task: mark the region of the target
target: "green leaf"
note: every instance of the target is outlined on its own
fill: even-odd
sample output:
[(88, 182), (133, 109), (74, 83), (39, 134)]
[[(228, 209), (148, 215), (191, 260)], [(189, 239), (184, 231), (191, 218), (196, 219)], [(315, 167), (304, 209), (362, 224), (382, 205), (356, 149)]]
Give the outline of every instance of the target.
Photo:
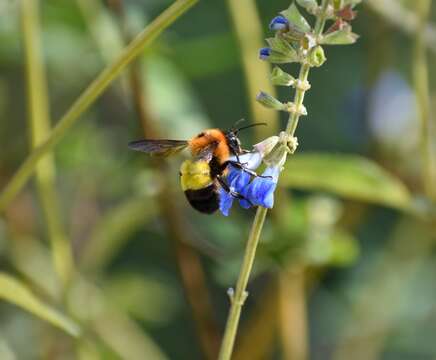
[(323, 36), (320, 42), (321, 44), (328, 45), (347, 45), (355, 43), (359, 36), (351, 31), (351, 27), (347, 27), (347, 28), (329, 33)]
[(310, 153), (292, 156), (289, 160), (283, 173), (281, 181), (283, 185), (299, 189), (325, 191), (347, 198), (403, 209), (407, 209), (411, 202), (411, 196), (404, 184), (375, 163), (365, 158), (355, 155)]
[(298, 59), (298, 54), (296, 50), (285, 40), (278, 36), (277, 36), (273, 38), (267, 38), (266, 40), (271, 49), (276, 52), (280, 53), (287, 56), (286, 57), (290, 60), (288, 61), (297, 61)]
[(302, 16), (297, 7), (293, 2), (290, 7), (286, 10), (282, 11), (281, 14), (285, 17), (286, 17), (290, 24), (294, 26), (300, 31), (304, 33), (306, 33), (311, 31), (311, 27), (305, 18)]
[(297, 4), (304, 8), (310, 13), (314, 13), (314, 11), (318, 8), (318, 4), (316, 0), (296, 0)]
[(74, 337), (78, 337), (80, 334), (80, 328), (78, 324), (50, 306), (45, 304), (32, 293), (23, 283), (9, 275), (4, 273), (0, 273), (0, 298), (16, 305), (24, 309), (46, 321), (63, 330)]

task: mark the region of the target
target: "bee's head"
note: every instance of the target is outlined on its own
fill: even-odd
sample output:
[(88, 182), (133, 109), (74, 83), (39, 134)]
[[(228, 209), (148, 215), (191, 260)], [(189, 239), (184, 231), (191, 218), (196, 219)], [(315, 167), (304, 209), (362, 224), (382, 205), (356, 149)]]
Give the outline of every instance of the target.
[(227, 142), (232, 154), (237, 155), (241, 154), (242, 152), (241, 144), (240, 140), (237, 135), (238, 131), (238, 130), (233, 129), (226, 132), (226, 136)]
[(237, 121), (234, 127), (230, 130), (225, 133), (229, 148), (233, 154), (238, 155), (242, 153), (243, 153), (240, 140), (238, 136), (239, 131), (255, 126), (264, 125), (268, 125), (265, 123), (256, 123), (239, 128), (236, 128), (236, 125), (240, 122), (244, 120), (245, 119), (240, 119), (242, 120)]

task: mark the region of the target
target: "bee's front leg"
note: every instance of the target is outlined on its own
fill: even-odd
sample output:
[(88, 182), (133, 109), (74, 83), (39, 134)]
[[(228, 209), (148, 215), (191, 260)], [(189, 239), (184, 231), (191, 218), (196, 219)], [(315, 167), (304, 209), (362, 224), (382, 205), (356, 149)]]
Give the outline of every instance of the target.
[(246, 163), (242, 163), (238, 161), (229, 160), (227, 161), (223, 164), (223, 167), (225, 163), (226, 166), (231, 165), (249, 174), (254, 177), (267, 178), (272, 178), (271, 176), (267, 176), (259, 175), (253, 170), (249, 169), (246, 167), (245, 168)]
[(240, 200), (244, 200), (248, 202), (251, 205), (249, 206), (254, 206), (254, 204), (248, 199), (244, 196), (238, 192), (231, 190), (231, 189), (223, 177), (219, 175), (218, 177), (217, 175), (217, 179), (221, 187), (228, 193), (235, 198)]

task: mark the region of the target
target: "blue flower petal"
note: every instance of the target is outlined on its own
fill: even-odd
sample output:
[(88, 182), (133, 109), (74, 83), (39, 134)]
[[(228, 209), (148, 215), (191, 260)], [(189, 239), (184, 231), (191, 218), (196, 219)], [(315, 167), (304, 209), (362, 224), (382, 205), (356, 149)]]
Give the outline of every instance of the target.
[(229, 214), (230, 208), (232, 207), (233, 201), (234, 198), (226, 191), (222, 188), (220, 188), (219, 191), (219, 208), (221, 212), (224, 216), (228, 216)]
[(229, 166), (227, 175), (226, 176), (226, 183), (229, 184), (231, 183), (240, 176), (240, 170), (232, 166)]
[(252, 205), (251, 203), (244, 199), (241, 199), (240, 201), (239, 199), (239, 203), (241, 207), (245, 209), (249, 209)]
[[(230, 188), (234, 191), (244, 196), (246, 196), (244, 194), (249, 184), (251, 179), (251, 175), (245, 171), (238, 169), (238, 176), (234, 177), (232, 181), (229, 182)], [(243, 208), (247, 209), (251, 207), (251, 205), (248, 201), (244, 200), (239, 200), (240, 204)]]
[(244, 171), (240, 170), (238, 170), (238, 175), (233, 178), (233, 180), (229, 180), (229, 185), (231, 189), (232, 190), (240, 194), (243, 190), (249, 183), (251, 179), (251, 175)]
[[(252, 177), (248, 173), (232, 166), (229, 167), (229, 172), (226, 178), (226, 181), (230, 189), (235, 192), (240, 193), (246, 188), (250, 181)], [(219, 193), (220, 203), (219, 207), (224, 216), (228, 216), (233, 203), (234, 197), (228, 193), (225, 189), (221, 188)]]
[(283, 30), (287, 28), (289, 24), (289, 22), (284, 16), (280, 15), (273, 18), (269, 25), (269, 28), (274, 31), (281, 30)]
[(255, 178), (245, 190), (243, 195), (255, 205), (261, 206), (267, 208), (272, 208), (274, 204), (274, 192), (276, 188), (280, 171), (279, 167), (270, 167), (265, 170), (262, 176), (271, 176), (269, 177), (259, 177)]
[(259, 51), (259, 58), (262, 60), (267, 60), (271, 53), (271, 49), (269, 48), (261, 48)]
[[(242, 154), (238, 157), (241, 164), (243, 164), (244, 168), (249, 169), (254, 171), (255, 170), (259, 167), (262, 162), (262, 158), (263, 158), (262, 154), (258, 151), (253, 151)], [(238, 160), (236, 156), (232, 156), (231, 160), (236, 161)]]

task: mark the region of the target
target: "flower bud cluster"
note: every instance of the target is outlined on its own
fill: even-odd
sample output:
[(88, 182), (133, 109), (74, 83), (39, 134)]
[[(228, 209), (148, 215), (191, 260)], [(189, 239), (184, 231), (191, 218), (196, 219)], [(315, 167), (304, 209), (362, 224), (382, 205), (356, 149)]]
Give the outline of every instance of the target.
[[(330, 5), (323, 11), (317, 0), (295, 0), (290, 7), (271, 20), (269, 27), (275, 33), (274, 37), (265, 39), (269, 47), (259, 49), (259, 59), (276, 64), (299, 63), (308, 65), (312, 67), (321, 67), (327, 59), (322, 45), (341, 45), (354, 43), (358, 36), (352, 32), (350, 23), (356, 16), (354, 8), (361, 0), (332, 0)], [(290, 86), (306, 92), (311, 86), (307, 81), (299, 81), (276, 65), (272, 71), (271, 80), (274, 85), (281, 86)], [(265, 107), (279, 111), (293, 112), (297, 111), (299, 115), (306, 115), (305, 111), (298, 109), (290, 103), (284, 103), (264, 92), (260, 92), (256, 100)], [(329, 20), (334, 22), (324, 34), (318, 34), (302, 14), (300, 8), (304, 9), (310, 14), (317, 17), (322, 16)]]

